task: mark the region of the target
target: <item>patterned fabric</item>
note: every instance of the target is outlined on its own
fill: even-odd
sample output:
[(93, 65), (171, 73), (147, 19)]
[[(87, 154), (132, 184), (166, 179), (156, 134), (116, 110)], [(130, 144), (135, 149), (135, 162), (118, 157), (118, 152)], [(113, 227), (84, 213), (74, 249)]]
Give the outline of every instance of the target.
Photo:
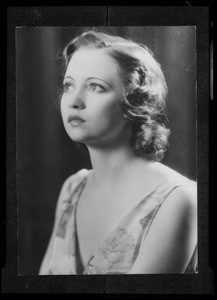
[[(187, 185), (196, 188), (196, 182), (191, 181), (177, 173), (176, 177), (163, 183), (149, 193), (138, 203), (125, 213), (111, 229), (107, 234), (103, 242), (97, 246), (86, 266), (83, 269), (79, 255), (76, 227), (76, 207), (81, 193), (91, 170), (82, 169), (77, 174), (73, 175), (68, 187), (67, 193), (67, 197), (62, 201), (60, 211), (60, 217), (55, 236), (51, 262), (49, 266), (49, 274), (57, 275), (58, 274), (69, 274), (73, 275), (84, 274), (125, 274), (129, 272), (132, 267), (139, 252), (140, 247), (146, 236), (156, 214), (163, 202), (172, 190), (178, 186)], [(197, 273), (197, 245), (191, 259), (184, 273)]]

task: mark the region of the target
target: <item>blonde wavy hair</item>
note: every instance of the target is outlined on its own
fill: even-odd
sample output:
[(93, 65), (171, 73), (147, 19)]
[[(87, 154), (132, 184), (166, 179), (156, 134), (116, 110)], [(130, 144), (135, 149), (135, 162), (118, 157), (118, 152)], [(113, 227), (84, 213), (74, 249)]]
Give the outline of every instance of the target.
[(168, 145), (168, 138), (170, 131), (166, 126), (167, 119), (166, 114), (166, 105), (167, 85), (160, 64), (154, 59), (153, 54), (149, 48), (144, 45), (136, 43), (130, 40), (115, 36), (102, 32), (98, 32), (94, 30), (90, 30), (85, 32), (68, 43), (63, 52), (63, 57), (66, 69), (71, 58), (75, 52), (82, 48), (94, 48), (99, 49), (104, 48), (111, 57), (115, 60), (119, 67), (120, 72), (125, 88), (124, 94), (121, 100), (122, 116), (132, 124), (132, 129), (131, 146), (136, 155), (142, 156), (159, 161), (163, 158), (165, 152)]

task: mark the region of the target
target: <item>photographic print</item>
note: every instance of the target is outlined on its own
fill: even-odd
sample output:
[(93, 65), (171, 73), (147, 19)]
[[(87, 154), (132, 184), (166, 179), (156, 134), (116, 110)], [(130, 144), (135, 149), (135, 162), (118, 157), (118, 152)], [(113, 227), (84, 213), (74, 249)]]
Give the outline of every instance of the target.
[(126, 294), (210, 294), (213, 290), (213, 271), (211, 261), (209, 210), (212, 200), (209, 196), (208, 156), (209, 114), (209, 36), (208, 7), (192, 7), (187, 5), (182, 7), (133, 6), (65, 7), (16, 7), (8, 9), (7, 54), (7, 165), (6, 238), (5, 263), (3, 267), (3, 281), (4, 293)]

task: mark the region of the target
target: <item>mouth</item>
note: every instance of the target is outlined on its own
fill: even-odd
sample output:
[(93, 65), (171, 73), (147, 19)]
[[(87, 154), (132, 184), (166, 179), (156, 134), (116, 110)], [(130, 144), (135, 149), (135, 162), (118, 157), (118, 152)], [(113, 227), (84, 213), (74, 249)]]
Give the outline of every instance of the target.
[(85, 120), (78, 116), (74, 116), (70, 115), (68, 118), (68, 123), (69, 123), (73, 126), (77, 126), (87, 121), (85, 121)]

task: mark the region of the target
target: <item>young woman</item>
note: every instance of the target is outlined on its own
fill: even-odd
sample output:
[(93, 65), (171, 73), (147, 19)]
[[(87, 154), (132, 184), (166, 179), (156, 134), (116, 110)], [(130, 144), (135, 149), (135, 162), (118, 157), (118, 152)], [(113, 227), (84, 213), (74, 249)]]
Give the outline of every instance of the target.
[(66, 131), (72, 141), (85, 144), (89, 151), (93, 170), (81, 170), (67, 179), (63, 185), (58, 201), (53, 232), (40, 271), (40, 275), (73, 274), (153, 274), (176, 273), (197, 273), (197, 204), (196, 183), (160, 163), (166, 149), (169, 131), (164, 125), (165, 109), (165, 99), (167, 92), (167, 86), (161, 69), (148, 48), (128, 40), (100, 32), (88, 31), (71, 41), (64, 50), (66, 70), (63, 82), (63, 92), (61, 102), (61, 112)]

